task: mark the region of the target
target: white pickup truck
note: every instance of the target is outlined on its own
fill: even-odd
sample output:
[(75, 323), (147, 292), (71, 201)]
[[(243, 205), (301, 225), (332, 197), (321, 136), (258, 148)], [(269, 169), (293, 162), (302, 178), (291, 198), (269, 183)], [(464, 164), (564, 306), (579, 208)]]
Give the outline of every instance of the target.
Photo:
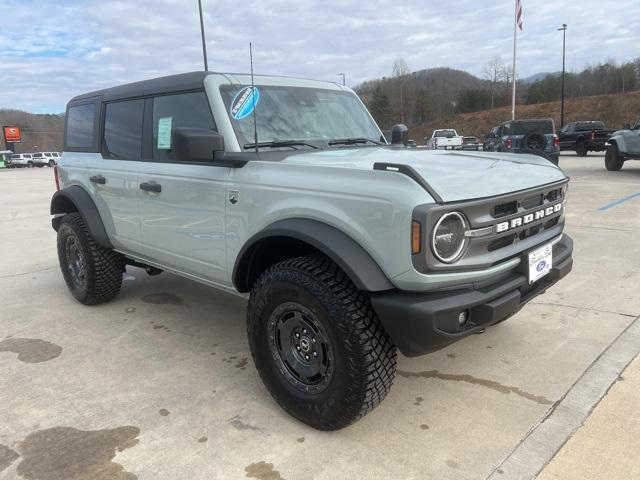
[(431, 138), (425, 138), (427, 148), (432, 149), (462, 149), (463, 139), (454, 129), (437, 129), (433, 131)]

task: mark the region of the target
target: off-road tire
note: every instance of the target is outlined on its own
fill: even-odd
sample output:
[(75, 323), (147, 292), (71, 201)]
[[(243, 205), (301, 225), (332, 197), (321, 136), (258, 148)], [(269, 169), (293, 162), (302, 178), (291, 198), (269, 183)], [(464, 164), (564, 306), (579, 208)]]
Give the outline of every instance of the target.
[(583, 141), (579, 141), (576, 145), (576, 155), (580, 157), (586, 157), (588, 153), (588, 150), (585, 142)]
[[(396, 348), (382, 326), (370, 303), (368, 294), (357, 289), (341, 269), (328, 259), (318, 256), (305, 256), (284, 261), (266, 270), (253, 286), (247, 310), (247, 328), (249, 343), (255, 365), (268, 391), (284, 410), (304, 423), (321, 430), (335, 430), (348, 426), (374, 409), (387, 395), (395, 378), (397, 353)], [(275, 315), (283, 306), (301, 305), (315, 315), (326, 335), (333, 360), (332, 371), (322, 391), (304, 391), (304, 386), (296, 386), (278, 361), (277, 350), (270, 334)]]
[[(86, 305), (94, 305), (112, 300), (120, 291), (125, 264), (124, 257), (118, 253), (99, 245), (92, 237), (84, 221), (79, 213), (72, 213), (64, 216), (58, 228), (57, 243), (59, 263), (66, 283), (73, 296), (80, 302)], [(70, 265), (68, 252), (68, 243), (72, 243), (83, 258), (85, 267), (82, 281), (75, 280)]]
[(617, 145), (613, 144), (607, 148), (605, 155), (605, 166), (608, 171), (618, 171), (622, 168), (624, 161), (620, 155), (618, 150)]

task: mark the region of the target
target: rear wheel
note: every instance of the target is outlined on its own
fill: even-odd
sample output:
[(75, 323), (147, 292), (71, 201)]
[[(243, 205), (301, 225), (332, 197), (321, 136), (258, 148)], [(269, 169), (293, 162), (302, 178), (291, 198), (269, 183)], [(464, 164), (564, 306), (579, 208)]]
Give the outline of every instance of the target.
[(34, 165), (32, 161), (28, 161), (27, 166), (28, 168), (32, 168)]
[(611, 144), (607, 149), (605, 155), (605, 166), (607, 170), (612, 171), (618, 171), (622, 168), (624, 161), (620, 154), (616, 144)]
[(588, 152), (587, 146), (584, 141), (580, 141), (576, 146), (576, 152), (577, 156), (583, 157), (587, 156)]
[(91, 236), (88, 229), (79, 213), (66, 214), (59, 225), (57, 243), (59, 261), (63, 276), (71, 293), (77, 300), (86, 305), (93, 305), (108, 301), (117, 296), (121, 287), (125, 262), (123, 256), (111, 250), (98, 245)]
[(367, 294), (357, 289), (346, 275), (335, 264), (323, 257), (307, 256), (284, 261), (272, 267), (261, 276), (252, 289), (247, 312), (247, 323), (249, 343), (256, 368), (270, 393), (285, 411), (308, 425), (321, 430), (335, 430), (348, 426), (375, 408), (386, 397), (395, 376), (396, 350), (372, 308)]

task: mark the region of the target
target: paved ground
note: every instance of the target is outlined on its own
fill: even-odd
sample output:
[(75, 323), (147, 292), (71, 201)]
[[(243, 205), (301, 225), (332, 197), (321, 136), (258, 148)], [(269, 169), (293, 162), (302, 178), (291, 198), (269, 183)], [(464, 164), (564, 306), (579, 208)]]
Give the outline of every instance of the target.
[[(602, 157), (562, 157), (561, 164), (572, 177), (567, 229), (575, 241), (575, 267), (571, 275), (506, 323), (433, 354), (415, 359), (399, 358), (399, 376), (390, 395), (379, 408), (351, 428), (332, 433), (316, 432), (285, 415), (265, 391), (253, 367), (245, 338), (244, 300), (165, 274), (153, 278), (133, 268), (120, 296), (109, 304), (91, 308), (78, 304), (68, 294), (57, 265), (54, 234), (49, 225), (48, 202), (54, 188), (51, 169), (0, 171), (0, 479), (54, 480), (81, 479), (264, 479), (440, 479), (517, 478), (511, 465), (524, 459), (542, 468), (549, 459), (528, 444), (558, 422), (564, 404), (570, 401), (577, 407), (590, 408), (585, 395), (574, 401), (576, 386), (594, 383), (589, 373), (605, 362), (609, 372), (625, 367), (609, 358), (624, 335), (633, 335), (634, 322), (640, 313), (638, 294), (640, 283), (640, 197), (599, 211), (599, 207), (640, 191), (640, 162), (630, 162), (620, 173), (605, 172)], [(572, 478), (570, 464), (563, 462), (564, 449), (543, 474), (550, 478)], [(616, 435), (607, 429), (585, 433), (599, 443), (598, 434)], [(623, 448), (609, 454), (627, 457)], [(631, 394), (619, 402), (633, 401)], [(580, 427), (567, 424), (570, 432)]]

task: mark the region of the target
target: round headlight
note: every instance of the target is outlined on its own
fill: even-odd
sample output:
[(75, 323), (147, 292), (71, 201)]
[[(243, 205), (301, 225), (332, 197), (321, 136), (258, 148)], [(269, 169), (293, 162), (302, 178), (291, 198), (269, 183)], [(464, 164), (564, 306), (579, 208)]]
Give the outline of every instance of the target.
[(447, 263), (452, 263), (459, 259), (463, 252), (467, 242), (465, 235), (467, 228), (467, 222), (464, 216), (457, 212), (451, 212), (442, 216), (436, 224), (433, 231), (432, 240), (432, 248), (435, 255), (440, 261)]

